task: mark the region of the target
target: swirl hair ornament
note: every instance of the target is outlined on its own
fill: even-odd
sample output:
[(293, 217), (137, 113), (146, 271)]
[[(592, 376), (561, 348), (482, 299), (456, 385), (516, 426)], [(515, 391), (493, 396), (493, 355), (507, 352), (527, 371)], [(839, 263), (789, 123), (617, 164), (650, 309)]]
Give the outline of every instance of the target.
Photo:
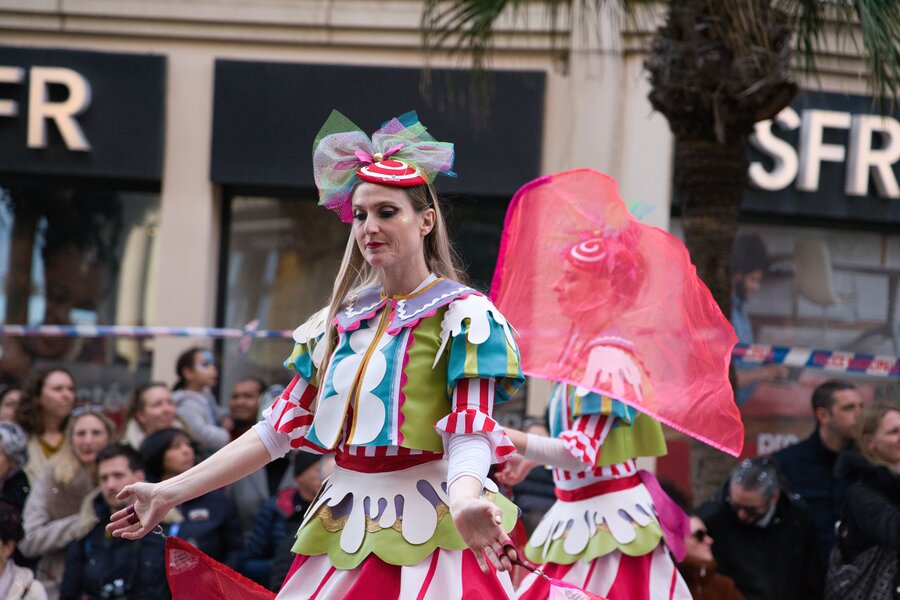
[(611, 293), (623, 300), (631, 301), (637, 296), (646, 270), (645, 262), (638, 250), (640, 242), (638, 229), (625, 221), (619, 230), (594, 231), (589, 238), (576, 243), (566, 252), (565, 259), (579, 271), (589, 274), (599, 280), (606, 279), (613, 283)]
[(352, 220), (350, 201), (354, 187), (362, 181), (402, 187), (430, 184), (438, 174), (457, 176), (452, 170), (454, 151), (453, 143), (436, 141), (419, 121), (414, 110), (386, 122), (370, 138), (358, 127), (338, 111), (333, 111), (316, 136), (313, 151), (314, 178), (319, 192), (319, 204), (337, 213), (345, 223)]

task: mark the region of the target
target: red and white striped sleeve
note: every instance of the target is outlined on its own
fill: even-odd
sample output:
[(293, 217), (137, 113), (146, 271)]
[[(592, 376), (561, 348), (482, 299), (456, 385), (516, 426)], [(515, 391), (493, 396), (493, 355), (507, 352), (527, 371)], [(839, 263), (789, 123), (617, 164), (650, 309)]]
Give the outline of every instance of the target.
[(567, 451), (573, 456), (577, 458), (588, 468), (596, 466), (600, 453), (602, 445), (616, 421), (616, 417), (606, 414), (589, 414), (575, 417), (571, 429), (562, 432), (558, 437), (564, 442)]
[[(262, 423), (266, 423), (275, 434), (265, 436), (261, 433), (261, 437), (272, 455), (274, 450), (281, 452), (280, 456), (290, 448), (303, 450), (314, 453), (325, 453), (329, 451), (322, 448), (306, 439), (306, 435), (313, 420), (313, 414), (311, 408), (317, 394), (317, 388), (299, 375), (295, 375), (280, 397), (269, 408), (264, 411)], [(269, 446), (268, 440), (273, 443), (273, 447)], [(282, 446), (287, 446), (282, 453)]]
[(492, 418), (496, 383), (494, 378), (464, 378), (456, 381), (452, 396), (453, 411), (434, 425), (444, 439), (445, 451), (448, 447), (449, 435), (454, 434), (484, 434), (491, 444), (493, 463), (505, 462), (515, 451), (515, 447), (500, 424)]

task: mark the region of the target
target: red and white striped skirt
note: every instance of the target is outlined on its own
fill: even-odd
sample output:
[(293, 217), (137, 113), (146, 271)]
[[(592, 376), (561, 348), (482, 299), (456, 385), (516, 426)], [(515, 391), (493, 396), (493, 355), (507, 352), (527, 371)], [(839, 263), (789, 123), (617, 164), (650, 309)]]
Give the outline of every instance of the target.
[[(565, 581), (592, 593), (601, 595), (610, 600), (691, 600), (692, 596), (686, 584), (678, 572), (665, 546), (661, 543), (653, 552), (635, 557), (624, 555), (618, 550), (588, 562), (580, 561), (567, 565), (549, 563), (541, 567), (542, 571), (551, 578)], [(531, 573), (522, 582), (517, 590), (519, 600), (547, 600), (550, 592), (550, 581)]]
[(516, 595), (508, 573), (491, 570), (488, 574), (482, 572), (471, 550), (456, 550), (438, 549), (422, 561), (412, 566), (399, 566), (388, 564), (372, 553), (356, 568), (348, 570), (336, 569), (330, 562), (327, 554), (312, 556), (297, 555), (289, 573), (276, 600), (327, 600), (338, 599), (359, 600), (376, 598), (383, 600), (474, 600), (514, 599)]

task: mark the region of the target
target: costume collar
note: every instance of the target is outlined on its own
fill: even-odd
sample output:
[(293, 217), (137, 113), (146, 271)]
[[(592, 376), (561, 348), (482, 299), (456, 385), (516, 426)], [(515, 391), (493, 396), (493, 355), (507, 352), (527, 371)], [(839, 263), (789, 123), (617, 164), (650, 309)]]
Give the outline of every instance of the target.
[(340, 332), (355, 330), (363, 320), (371, 318), (389, 302), (396, 307), (387, 332), (392, 334), (401, 329), (415, 324), (421, 319), (432, 315), (440, 308), (462, 297), (479, 293), (475, 290), (451, 279), (437, 278), (432, 275), (413, 293), (403, 296), (398, 295), (388, 297), (384, 295), (382, 286), (376, 285), (362, 290), (355, 300), (342, 306), (336, 317), (336, 324)]

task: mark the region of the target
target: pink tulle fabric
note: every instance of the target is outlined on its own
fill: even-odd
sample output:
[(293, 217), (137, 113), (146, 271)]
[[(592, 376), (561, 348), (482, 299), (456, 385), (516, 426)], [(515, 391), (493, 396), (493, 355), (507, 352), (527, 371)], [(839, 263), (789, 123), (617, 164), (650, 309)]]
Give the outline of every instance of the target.
[(530, 376), (578, 385), (620, 400), (674, 428), (737, 457), (743, 445), (743, 427), (728, 378), (729, 358), (738, 338), (697, 274), (684, 245), (670, 234), (639, 222), (629, 213), (612, 178), (586, 168), (544, 177), (525, 185), (515, 194), (508, 211), (490, 297), (518, 332), (523, 371)]

